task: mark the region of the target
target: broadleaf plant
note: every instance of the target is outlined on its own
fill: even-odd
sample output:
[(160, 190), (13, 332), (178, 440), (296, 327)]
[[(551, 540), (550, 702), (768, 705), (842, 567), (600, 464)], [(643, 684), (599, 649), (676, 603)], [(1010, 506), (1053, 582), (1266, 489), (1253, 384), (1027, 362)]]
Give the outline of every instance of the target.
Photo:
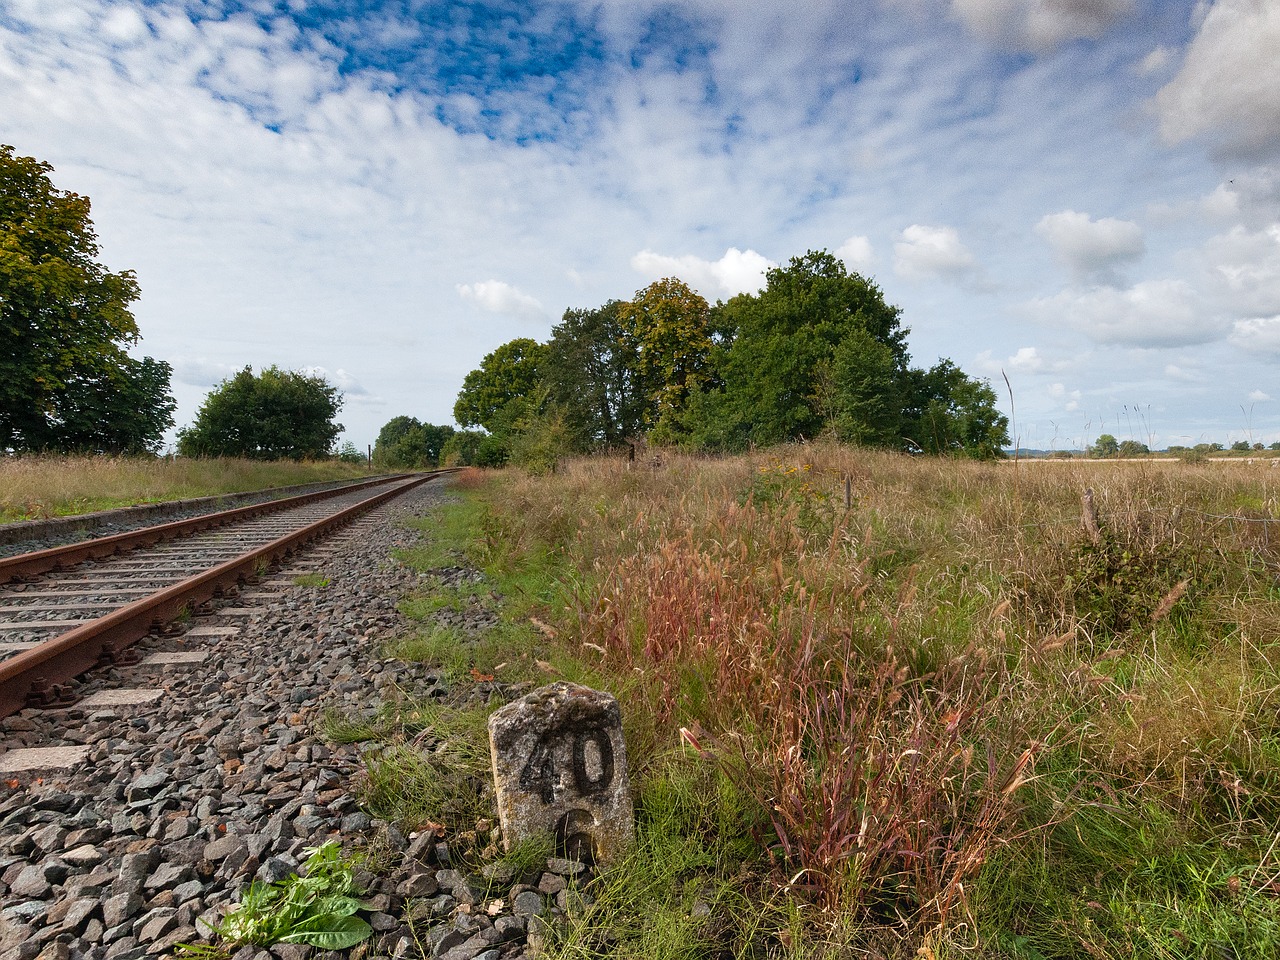
[(367, 922), (355, 914), (366, 905), (354, 895), (354, 874), (350, 863), (343, 857), (336, 840), (306, 851), (307, 859), (303, 866), (304, 875), (294, 875), (275, 882), (254, 881), (242, 894), (240, 904), (211, 930), (230, 945), (253, 944), (263, 946), (279, 943), (303, 944), (326, 950), (347, 949), (368, 938), (373, 930)]

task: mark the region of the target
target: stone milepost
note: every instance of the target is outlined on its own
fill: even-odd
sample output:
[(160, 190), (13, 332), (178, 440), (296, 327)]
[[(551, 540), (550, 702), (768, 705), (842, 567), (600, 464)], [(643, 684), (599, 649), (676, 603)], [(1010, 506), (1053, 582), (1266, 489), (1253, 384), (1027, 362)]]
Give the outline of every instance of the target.
[(575, 684), (560, 681), (537, 690), (493, 713), (488, 722), (497, 802), (505, 849), (529, 837), (553, 834), (558, 848), (571, 858), (602, 864), (616, 860), (634, 838), (633, 810), (619, 707), (614, 696)]

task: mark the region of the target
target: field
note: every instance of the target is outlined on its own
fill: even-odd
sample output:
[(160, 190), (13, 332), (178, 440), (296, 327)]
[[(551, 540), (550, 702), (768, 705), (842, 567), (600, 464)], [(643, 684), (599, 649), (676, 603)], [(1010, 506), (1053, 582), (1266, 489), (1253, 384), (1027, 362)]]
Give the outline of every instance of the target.
[[(462, 548), (505, 598), (503, 627), (451, 666), (461, 675), (576, 679), (614, 692), (622, 701), (639, 815), (639, 840), (632, 857), (552, 941), (552, 956), (701, 957), (1274, 957), (1280, 954), (1280, 537), (1278, 472), (1230, 465), (1062, 464), (1052, 468), (926, 460), (814, 444), (709, 461), (664, 454), (653, 465), (598, 458), (567, 463), (555, 475), (471, 474), (464, 504), (428, 528), (437, 543), (412, 560), (432, 567), (431, 550)], [(423, 656), (446, 653), (427, 636)]]
[(0, 458), (0, 523), (72, 515), (133, 505), (363, 476), (368, 472), (360, 466), (337, 461), (269, 462), (234, 459), (197, 460), (114, 457), (17, 456)]

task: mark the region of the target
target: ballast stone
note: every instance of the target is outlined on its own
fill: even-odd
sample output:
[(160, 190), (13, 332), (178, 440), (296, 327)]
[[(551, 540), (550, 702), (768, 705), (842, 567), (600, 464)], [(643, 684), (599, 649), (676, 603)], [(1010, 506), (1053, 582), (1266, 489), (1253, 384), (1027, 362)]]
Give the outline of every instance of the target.
[(495, 790), (505, 849), (534, 836), (554, 835), (558, 849), (572, 858), (604, 864), (615, 861), (634, 839), (634, 812), (618, 703), (613, 696), (578, 684), (559, 682), (540, 688), (494, 712), (488, 722)]

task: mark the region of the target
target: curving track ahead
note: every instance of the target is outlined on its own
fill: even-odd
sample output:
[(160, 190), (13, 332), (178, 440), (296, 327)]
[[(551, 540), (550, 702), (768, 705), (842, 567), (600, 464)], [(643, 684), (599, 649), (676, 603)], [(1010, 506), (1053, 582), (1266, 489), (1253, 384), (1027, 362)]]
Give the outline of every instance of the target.
[(65, 704), (72, 694), (66, 682), (93, 667), (130, 662), (130, 646), (160, 626), (203, 608), (214, 599), (234, 596), (240, 587), (275, 562), (369, 510), (447, 471), (385, 479), (232, 510), (0, 560), (0, 661), (0, 718), (32, 705)]

